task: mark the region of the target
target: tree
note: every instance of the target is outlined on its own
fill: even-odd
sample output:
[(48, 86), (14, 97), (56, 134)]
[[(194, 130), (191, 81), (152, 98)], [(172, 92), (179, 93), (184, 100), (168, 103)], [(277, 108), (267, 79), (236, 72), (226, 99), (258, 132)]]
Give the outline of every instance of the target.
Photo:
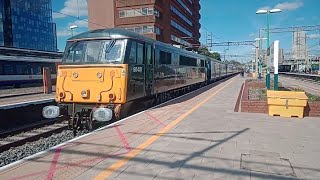
[(221, 56), (218, 52), (214, 52), (210, 54), (212, 55), (209, 57), (211, 57), (220, 61), (221, 61)]
[(210, 57), (214, 59), (216, 59), (220, 61), (221, 61), (221, 57), (219, 53), (215, 52), (211, 53), (208, 49), (207, 47), (203, 46), (198, 49), (199, 54), (200, 54)]

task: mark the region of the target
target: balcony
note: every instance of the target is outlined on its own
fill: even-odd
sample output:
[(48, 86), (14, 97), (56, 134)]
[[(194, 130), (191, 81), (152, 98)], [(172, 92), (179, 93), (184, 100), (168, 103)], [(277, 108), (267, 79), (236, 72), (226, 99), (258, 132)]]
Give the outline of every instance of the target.
[(157, 19), (158, 19), (157, 17), (153, 15), (148, 15), (150, 16), (140, 16), (134, 17), (118, 18), (116, 20), (116, 25), (118, 26), (125, 25), (142, 24), (153, 23), (158, 22)]
[(138, 6), (151, 4), (155, 4), (156, 2), (156, 0), (122, 0), (123, 3), (122, 3), (118, 1), (116, 1), (116, 7), (118, 8), (132, 6)]

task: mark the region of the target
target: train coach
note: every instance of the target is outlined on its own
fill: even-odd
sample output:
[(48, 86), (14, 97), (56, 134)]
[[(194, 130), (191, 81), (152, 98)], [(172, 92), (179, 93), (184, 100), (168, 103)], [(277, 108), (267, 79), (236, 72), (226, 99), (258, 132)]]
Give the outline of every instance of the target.
[(91, 129), (93, 121), (99, 121), (104, 122), (121, 118), (127, 115), (132, 106), (142, 106), (146, 107), (156, 102), (159, 103), (165, 101), (173, 95), (186, 92), (222, 78), (237, 72), (238, 70), (235, 66), (224, 63), (199, 54), (193, 53), (143, 36), (123, 29), (113, 28), (115, 29), (103, 29), (90, 31), (80, 34), (68, 39), (62, 62), (58, 67), (55, 99), (59, 106), (48, 106), (43, 109), (43, 116), (47, 118), (55, 118), (62, 114), (69, 119), (69, 125), (74, 131), (84, 125), (86, 129)]
[(19, 87), (24, 84), (42, 84), (43, 80), (43, 67), (50, 67), (53, 81), (57, 80), (56, 79), (56, 67), (61, 61), (62, 53), (52, 52), (48, 52), (32, 50), (28, 50), (13, 48), (4, 47), (0, 47), (0, 87), (6, 86), (10, 86)]

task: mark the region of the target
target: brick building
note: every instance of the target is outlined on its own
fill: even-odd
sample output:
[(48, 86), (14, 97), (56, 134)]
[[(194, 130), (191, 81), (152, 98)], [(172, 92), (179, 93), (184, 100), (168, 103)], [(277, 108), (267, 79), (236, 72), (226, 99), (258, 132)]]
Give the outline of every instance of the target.
[(91, 30), (105, 28), (118, 27), (127, 29), (135, 32), (140, 33), (152, 38), (166, 43), (178, 45), (191, 46), (191, 45), (195, 46), (199, 45), (200, 33), (200, 8), (200, 0), (102, 0), (89, 0), (88, 4), (89, 24), (89, 29)]

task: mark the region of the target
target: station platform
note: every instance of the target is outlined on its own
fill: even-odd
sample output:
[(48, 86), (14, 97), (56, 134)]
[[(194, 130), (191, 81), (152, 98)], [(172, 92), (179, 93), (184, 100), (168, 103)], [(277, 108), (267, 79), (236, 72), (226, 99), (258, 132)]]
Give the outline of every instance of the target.
[(241, 86), (245, 79), (237, 76), (223, 82), (219, 82), (151, 109), (142, 112), (101, 129), (95, 131), (46, 151), (4, 167), (0, 168), (0, 179), (96, 179), (191, 179), (286, 179), (305, 178), (320, 179), (320, 143), (318, 139), (320, 135), (320, 119), (312, 118), (297, 119), (293, 118), (270, 117), (265, 114), (243, 113), (233, 112)]
[(0, 98), (0, 110), (5, 109), (10, 109), (22, 107), (30, 105), (34, 105), (38, 104), (49, 103), (54, 101), (54, 93), (50, 94), (38, 94), (26, 95), (14, 97), (6, 97)]

